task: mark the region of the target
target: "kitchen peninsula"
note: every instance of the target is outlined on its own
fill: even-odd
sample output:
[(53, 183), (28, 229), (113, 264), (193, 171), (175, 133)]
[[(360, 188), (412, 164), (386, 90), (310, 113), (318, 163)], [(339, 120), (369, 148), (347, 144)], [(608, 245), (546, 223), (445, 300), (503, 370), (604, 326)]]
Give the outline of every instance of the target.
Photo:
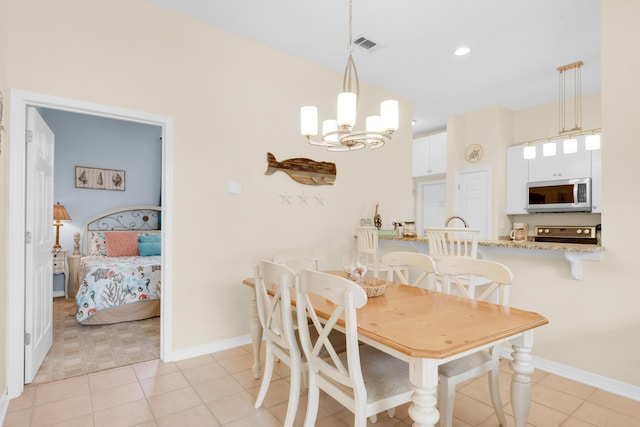
[[(601, 261), (604, 248), (598, 245), (567, 243), (557, 243), (530, 241), (513, 241), (509, 239), (501, 239), (497, 240), (479, 240), (478, 245), (478, 254), (484, 259), (491, 259), (494, 253), (505, 253), (513, 255), (561, 258), (567, 259), (571, 266), (572, 278), (576, 280), (582, 280), (582, 261)], [(386, 242), (396, 242), (402, 245), (407, 245), (416, 248), (419, 252), (428, 253), (428, 239), (424, 237), (401, 237), (382, 235), (378, 238), (382, 249)]]

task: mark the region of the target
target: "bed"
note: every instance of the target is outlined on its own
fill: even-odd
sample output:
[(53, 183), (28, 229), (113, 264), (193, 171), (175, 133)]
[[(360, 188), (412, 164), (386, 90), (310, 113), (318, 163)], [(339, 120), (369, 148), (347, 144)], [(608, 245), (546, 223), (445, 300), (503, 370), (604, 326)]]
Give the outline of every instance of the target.
[(83, 227), (83, 256), (80, 262), (77, 281), (79, 285), (76, 297), (77, 310), (76, 315), (77, 322), (84, 325), (109, 324), (144, 319), (160, 315), (161, 278), (161, 208), (153, 206), (133, 206), (111, 210), (89, 219)]

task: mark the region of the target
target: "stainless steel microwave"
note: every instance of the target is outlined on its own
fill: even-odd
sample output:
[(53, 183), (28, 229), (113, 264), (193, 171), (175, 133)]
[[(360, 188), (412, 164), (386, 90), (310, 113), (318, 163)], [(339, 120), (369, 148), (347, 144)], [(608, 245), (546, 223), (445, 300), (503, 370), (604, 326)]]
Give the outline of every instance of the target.
[(591, 199), (591, 178), (536, 182), (530, 182), (527, 184), (528, 192), (528, 200), (527, 211), (530, 213), (547, 212), (591, 212), (592, 208)]

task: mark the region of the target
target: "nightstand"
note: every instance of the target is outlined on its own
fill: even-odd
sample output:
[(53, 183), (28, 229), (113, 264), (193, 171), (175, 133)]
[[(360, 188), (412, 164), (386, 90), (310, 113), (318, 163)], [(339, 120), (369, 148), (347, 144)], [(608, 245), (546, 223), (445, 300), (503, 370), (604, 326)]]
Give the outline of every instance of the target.
[(53, 263), (53, 274), (65, 274), (65, 298), (68, 298), (69, 272), (69, 266), (67, 262), (66, 253), (67, 251), (64, 249), (59, 249), (52, 251)]

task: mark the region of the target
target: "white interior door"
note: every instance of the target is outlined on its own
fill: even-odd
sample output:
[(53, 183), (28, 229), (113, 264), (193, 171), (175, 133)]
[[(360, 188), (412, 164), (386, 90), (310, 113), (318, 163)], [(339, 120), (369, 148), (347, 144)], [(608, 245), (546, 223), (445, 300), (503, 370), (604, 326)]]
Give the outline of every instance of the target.
[(52, 345), (52, 251), (54, 240), (52, 221), (53, 215), (54, 135), (35, 108), (28, 106), (27, 117), (26, 222), (25, 303), (25, 385), (32, 381)]
[(418, 183), (418, 207), (419, 211), (416, 216), (418, 219), (418, 234), (423, 235), (423, 231), (424, 227), (440, 227), (444, 226), (446, 210), (446, 180), (424, 182)]
[(481, 230), (480, 239), (488, 239), (491, 234), (491, 226), (490, 222), (491, 212), (490, 196), (489, 192), (490, 184), (490, 176), (488, 169), (464, 171), (457, 172), (457, 193), (456, 214), (463, 217), (467, 222), (471, 228), (476, 228)]

